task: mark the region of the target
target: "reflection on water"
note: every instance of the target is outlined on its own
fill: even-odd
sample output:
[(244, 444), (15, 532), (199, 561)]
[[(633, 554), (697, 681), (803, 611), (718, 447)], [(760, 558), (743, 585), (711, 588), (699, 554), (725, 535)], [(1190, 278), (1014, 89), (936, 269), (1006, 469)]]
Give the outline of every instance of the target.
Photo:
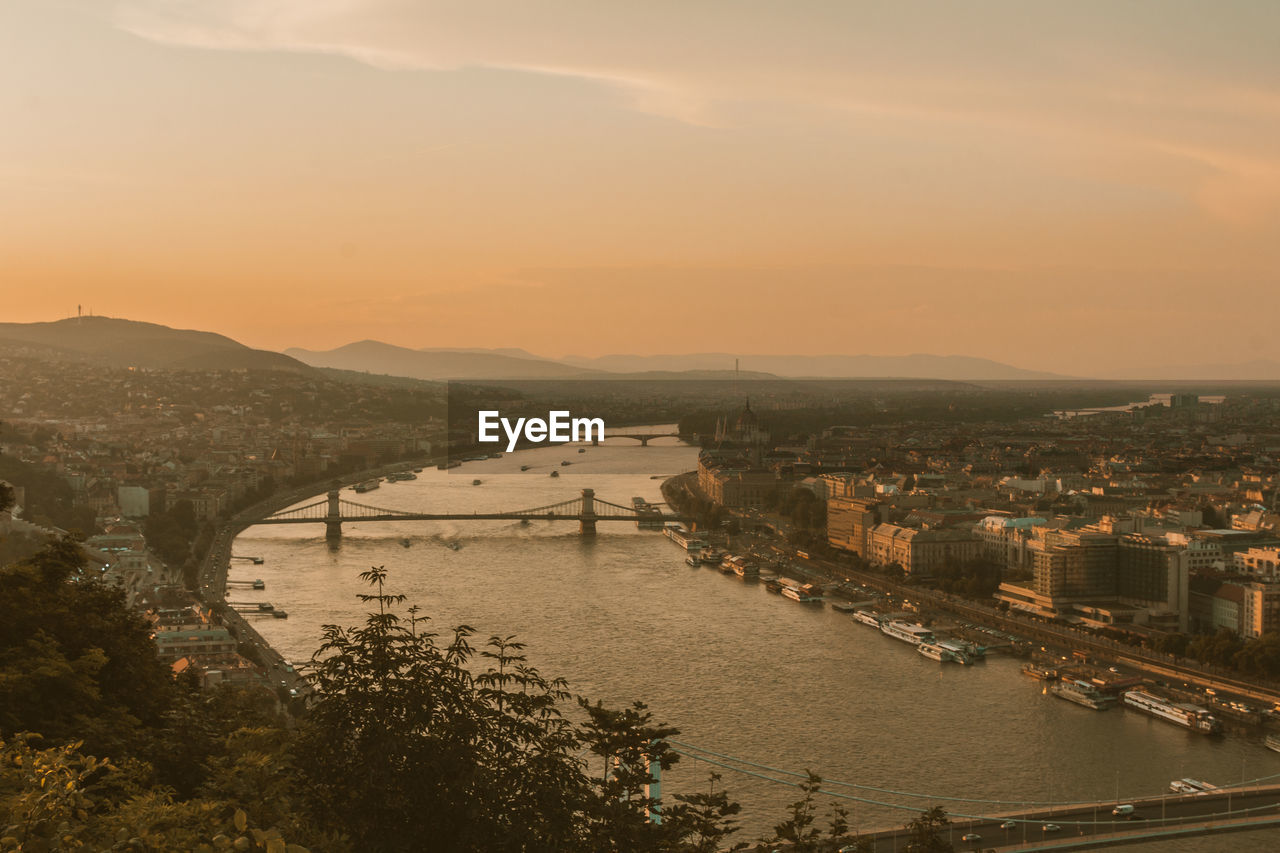
[[(238, 537), (235, 553), (265, 557), (264, 566), (233, 562), (233, 578), (266, 580), (265, 592), (236, 591), (236, 598), (267, 600), (289, 612), (289, 620), (259, 619), (263, 636), (296, 663), (309, 658), (325, 623), (354, 624), (364, 619), (357, 573), (375, 564), (391, 569), (391, 587), (422, 607), (441, 630), (465, 622), (488, 634), (518, 634), (543, 674), (565, 677), (576, 692), (611, 703), (648, 702), (659, 719), (679, 727), (684, 742), (767, 765), (885, 789), (1012, 802), (1112, 799), (1159, 793), (1171, 779), (1189, 776), (1221, 784), (1280, 772), (1280, 756), (1261, 747), (1261, 737), (1205, 738), (1120, 708), (1100, 714), (1048, 696), (1008, 658), (973, 667), (943, 666), (823, 605), (799, 605), (767, 592), (762, 586), (683, 564), (683, 553), (659, 534), (622, 522), (602, 522), (596, 539), (582, 539), (572, 522), (347, 523), (340, 549), (326, 548), (322, 526), (258, 526)], [(563, 448), (541, 448), (465, 465), (450, 472), (427, 469), (415, 481), (390, 484), (354, 498), (362, 503), (404, 510), (461, 512), (507, 510), (552, 504), (592, 487), (600, 498), (629, 506), (633, 495), (660, 501), (658, 475), (693, 469), (696, 450), (668, 443), (642, 448), (628, 442), (568, 456)], [(726, 771), (724, 782), (743, 805), (749, 838), (766, 831), (795, 797), (795, 790)], [(1274, 832), (1161, 843), (1151, 849), (1181, 851), (1274, 850)], [(851, 814), (862, 827), (888, 827), (911, 819), (908, 812), (848, 802)], [(667, 794), (699, 786), (709, 768), (684, 759), (663, 781)], [(940, 802), (956, 813), (981, 813), (1006, 807)], [(867, 799), (925, 806), (930, 803), (862, 792)]]

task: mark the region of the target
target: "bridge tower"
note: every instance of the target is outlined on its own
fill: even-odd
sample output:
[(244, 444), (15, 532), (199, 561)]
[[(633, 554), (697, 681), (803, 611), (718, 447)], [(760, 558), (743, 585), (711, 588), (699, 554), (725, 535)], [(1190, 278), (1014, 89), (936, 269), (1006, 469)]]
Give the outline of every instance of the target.
[(332, 542), (340, 541), (342, 534), (341, 529), (340, 492), (336, 482), (327, 494), (328, 502), (327, 511), (325, 519), (326, 539)]
[(594, 509), (594, 489), (584, 488), (582, 492), (582, 511), (580, 515), (580, 535), (585, 536), (594, 536), (596, 532), (596, 524), (597, 516)]

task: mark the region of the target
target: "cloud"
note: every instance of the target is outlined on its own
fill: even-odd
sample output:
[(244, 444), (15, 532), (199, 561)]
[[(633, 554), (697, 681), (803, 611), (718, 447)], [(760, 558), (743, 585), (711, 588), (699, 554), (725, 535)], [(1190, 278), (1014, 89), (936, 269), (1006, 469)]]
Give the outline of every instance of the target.
[(1280, 6), (1237, 1), (1207, 9), (1156, 2), (1125, 4), (1086, 1), (1062, 7), (1029, 5), (1013, 0), (927, 4), (821, 2), (779, 4), (756, 0), (542, 0), (116, 0), (112, 19), (124, 30), (152, 41), (206, 49), (319, 53), (343, 56), (377, 67), (449, 71), (483, 68), (574, 78), (615, 91), (625, 107), (695, 125), (731, 125), (744, 114), (817, 112), (815, 133), (831, 120), (849, 122), (855, 134), (878, 122), (921, 122), (1002, 138), (1020, 138), (1050, 156), (1074, 146), (1084, 151), (1123, 147), (1177, 160), (1191, 158), (1205, 167), (1196, 183), (1173, 182), (1169, 187), (1228, 223), (1252, 222), (1271, 216), (1280, 197), (1276, 153), (1256, 150), (1280, 136), (1280, 102), (1267, 26), (1280, 26)]

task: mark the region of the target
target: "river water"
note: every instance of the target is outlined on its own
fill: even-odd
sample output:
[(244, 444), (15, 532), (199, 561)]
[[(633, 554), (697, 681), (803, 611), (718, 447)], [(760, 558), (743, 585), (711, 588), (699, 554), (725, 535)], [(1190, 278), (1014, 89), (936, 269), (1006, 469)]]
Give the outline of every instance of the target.
[[(458, 522), (348, 523), (339, 549), (328, 548), (321, 525), (255, 526), (237, 537), (234, 553), (264, 557), (264, 565), (232, 562), (232, 580), (264, 579), (266, 591), (232, 590), (232, 601), (268, 601), (289, 612), (288, 620), (257, 618), (255, 624), (269, 642), (295, 663), (310, 658), (325, 624), (359, 625), (366, 612), (357, 573), (377, 564), (390, 569), (390, 592), (405, 593), (442, 631), (458, 623), (476, 627), (480, 636), (517, 634), (544, 675), (565, 677), (575, 693), (617, 705), (643, 700), (660, 720), (681, 728), (680, 742), (794, 773), (810, 768), (824, 778), (934, 796), (1008, 801), (1008, 805), (937, 801), (955, 814), (985, 814), (1018, 808), (1016, 803), (1107, 800), (1159, 794), (1173, 778), (1192, 777), (1221, 785), (1280, 773), (1280, 755), (1263, 748), (1260, 733), (1210, 738), (1119, 708), (1100, 714), (1057, 699), (1019, 671), (1019, 661), (997, 656), (975, 667), (944, 666), (824, 605), (799, 604), (767, 592), (762, 585), (684, 565), (684, 552), (660, 534), (623, 522), (599, 522), (599, 536), (584, 540), (573, 522)], [(663, 438), (646, 447), (620, 439), (581, 452), (563, 447), (526, 450), (450, 470), (425, 469), (414, 482), (388, 483), (365, 495), (346, 490), (343, 498), (382, 507), (423, 512), (501, 511), (549, 505), (593, 487), (598, 498), (629, 507), (633, 495), (660, 502), (660, 478), (696, 467), (696, 449)], [(744, 806), (742, 838), (756, 838), (782, 817), (796, 790), (722, 769), (723, 783)], [(1222, 850), (1274, 850), (1280, 841), (1275, 833), (1251, 833), (1161, 843), (1146, 849), (1201, 853)], [(864, 803), (844, 803), (863, 829), (901, 825), (914, 814)], [(684, 758), (663, 780), (666, 795), (701, 786), (712, 766)], [(846, 788), (867, 799), (926, 807), (930, 802)]]

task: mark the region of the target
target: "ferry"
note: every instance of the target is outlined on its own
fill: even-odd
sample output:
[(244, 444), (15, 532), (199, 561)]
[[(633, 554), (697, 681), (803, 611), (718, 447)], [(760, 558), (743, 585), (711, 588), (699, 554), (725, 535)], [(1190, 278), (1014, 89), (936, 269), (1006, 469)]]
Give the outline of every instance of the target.
[(865, 610), (858, 610), (853, 615), (853, 619), (858, 622), (868, 625), (872, 627), (879, 628), (881, 624), (880, 618), (873, 612)]
[(1185, 703), (1177, 703), (1142, 690), (1129, 690), (1122, 695), (1124, 704), (1142, 712), (1200, 733), (1209, 734), (1221, 732), (1221, 723), (1205, 709), (1199, 706)]
[(377, 479), (372, 479), (360, 483), (354, 486), (352, 489), (358, 493), (364, 493), (378, 489), (380, 486), (380, 481)]
[(1266, 736), (1265, 745), (1269, 750), (1280, 752), (1280, 735), (1271, 734)]
[(935, 642), (934, 634), (932, 630), (920, 625), (896, 620), (892, 620), (881, 623), (880, 630), (889, 637), (916, 645)]
[(936, 643), (926, 642), (922, 642), (917, 645), (917, 652), (927, 658), (940, 662), (954, 661), (955, 659), (952, 653), (941, 645)]
[(1059, 674), (1056, 669), (1040, 666), (1033, 663), (1028, 663), (1021, 668), (1024, 674), (1039, 680), (1052, 681), (1058, 680)]
[(1103, 694), (1090, 682), (1076, 679), (1062, 681), (1050, 687), (1050, 692), (1055, 696), (1094, 710), (1106, 710), (1112, 706), (1117, 699), (1113, 696)]

